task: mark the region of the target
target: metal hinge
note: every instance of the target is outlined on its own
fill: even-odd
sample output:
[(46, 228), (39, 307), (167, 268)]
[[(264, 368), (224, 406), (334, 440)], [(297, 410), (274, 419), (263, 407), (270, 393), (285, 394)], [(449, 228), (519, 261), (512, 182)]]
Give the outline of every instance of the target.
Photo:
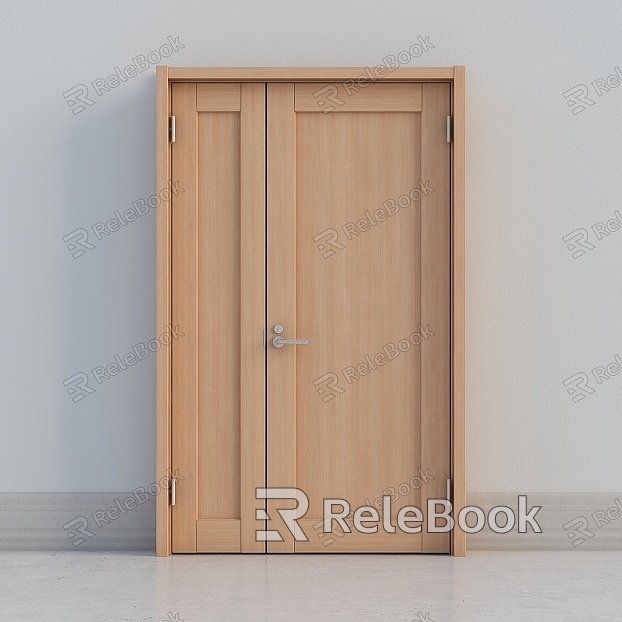
[(173, 475), (170, 480), (170, 505), (175, 507), (176, 503), (176, 479)]
[(176, 137), (176, 117), (172, 115), (169, 119), (169, 141), (174, 144)]
[(451, 492), (452, 494), (452, 480), (447, 478), (446, 483), (446, 499), (449, 501), (453, 500), (452, 499)]
[(446, 140), (447, 144), (452, 142), (452, 117), (447, 115), (446, 120)]

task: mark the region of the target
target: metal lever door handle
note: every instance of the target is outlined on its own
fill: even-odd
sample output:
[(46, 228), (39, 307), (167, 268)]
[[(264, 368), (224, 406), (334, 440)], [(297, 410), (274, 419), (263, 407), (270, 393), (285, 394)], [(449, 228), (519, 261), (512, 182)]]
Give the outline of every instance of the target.
[(274, 348), (281, 348), (285, 345), (307, 345), (308, 343), (307, 339), (291, 340), (287, 340), (280, 336), (275, 336), (272, 341)]

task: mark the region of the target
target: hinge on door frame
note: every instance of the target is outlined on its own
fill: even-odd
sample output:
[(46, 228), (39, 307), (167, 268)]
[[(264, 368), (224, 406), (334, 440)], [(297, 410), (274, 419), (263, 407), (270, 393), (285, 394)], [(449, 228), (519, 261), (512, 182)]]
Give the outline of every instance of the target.
[(173, 143), (175, 142), (176, 126), (176, 117), (174, 116), (170, 116), (169, 119), (169, 142)]
[(446, 480), (446, 497), (447, 501), (452, 501), (452, 494), (451, 496), (452, 490), (452, 479), (450, 478)]
[(171, 506), (175, 506), (176, 504), (176, 479), (173, 475), (170, 479), (170, 497), (169, 501)]
[(447, 144), (452, 142), (452, 117), (447, 115), (446, 120), (446, 140)]

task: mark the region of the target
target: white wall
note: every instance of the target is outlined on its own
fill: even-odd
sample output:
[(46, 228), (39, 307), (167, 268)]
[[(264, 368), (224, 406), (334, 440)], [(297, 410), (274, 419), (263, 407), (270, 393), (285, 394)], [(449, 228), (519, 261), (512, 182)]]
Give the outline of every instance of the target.
[(173, 65), (294, 66), (375, 65), (411, 46), (420, 34), (436, 46), (409, 65), (467, 65), (468, 91), (468, 486), (470, 491), (622, 491), (622, 375), (609, 380), (580, 402), (573, 403), (561, 382), (569, 376), (608, 362), (622, 350), (621, 286), (622, 231), (610, 235), (584, 256), (574, 260), (561, 237), (608, 218), (620, 207), (622, 155), (620, 147), (622, 87), (594, 98), (595, 104), (574, 116), (562, 94), (573, 86), (610, 75), (622, 61), (622, 5), (614, 0), (598, 2), (432, 2), (246, 1), (111, 2), (3, 0), (0, 27), (2, 224), (0, 228), (2, 344), (0, 466), (2, 491), (119, 491), (150, 483), (154, 469), (155, 366), (153, 356), (98, 387), (95, 393), (74, 404), (61, 382), (69, 376), (105, 364), (155, 335), (155, 212), (102, 240), (82, 257), (73, 259), (62, 236), (105, 220), (154, 192), (154, 72), (152, 68), (94, 99), (95, 105), (74, 116), (62, 94), (78, 83), (88, 84), (178, 36), (185, 48), (163, 62)]

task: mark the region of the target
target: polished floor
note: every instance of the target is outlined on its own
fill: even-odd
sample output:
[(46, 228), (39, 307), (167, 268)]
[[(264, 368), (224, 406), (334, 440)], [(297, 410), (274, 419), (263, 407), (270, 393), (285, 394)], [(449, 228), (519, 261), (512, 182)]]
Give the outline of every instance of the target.
[(247, 556), (200, 555), (159, 558), (145, 554), (58, 552), (0, 552), (0, 620), (61, 622), (122, 621), (191, 622), (289, 622), (324, 621), (459, 622), (492, 621), (577, 622), (622, 620), (622, 552), (475, 552), (463, 559), (440, 556), (377, 555)]

